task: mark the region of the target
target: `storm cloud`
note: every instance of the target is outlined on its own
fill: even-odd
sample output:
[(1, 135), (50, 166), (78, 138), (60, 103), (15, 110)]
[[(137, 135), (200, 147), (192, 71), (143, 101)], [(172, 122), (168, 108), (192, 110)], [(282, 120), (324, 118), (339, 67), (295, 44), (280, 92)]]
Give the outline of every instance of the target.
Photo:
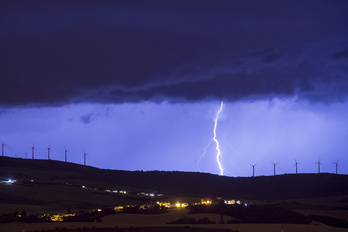
[(75, 1), (64, 2), (52, 1), (2, 1), (0, 9), (0, 67), (1, 88), (0, 95), (0, 105), (7, 106), (35, 104), (42, 105), (59, 105), (77, 102), (118, 102), (166, 101), (173, 102), (223, 99), (230, 101), (277, 98), (296, 98), (320, 102), (345, 101), (348, 95), (347, 58), (348, 31), (346, 24), (348, 20), (348, 1), (150, 1), (84, 1), (83, 4)]

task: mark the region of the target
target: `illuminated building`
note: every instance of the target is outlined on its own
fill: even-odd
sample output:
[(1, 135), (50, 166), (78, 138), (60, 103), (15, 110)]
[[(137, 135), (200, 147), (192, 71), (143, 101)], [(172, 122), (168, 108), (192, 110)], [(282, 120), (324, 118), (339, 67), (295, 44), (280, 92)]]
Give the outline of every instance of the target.
[(70, 217), (74, 217), (75, 215), (75, 213), (71, 214), (59, 214), (50, 216), (51, 221), (58, 222), (64, 221), (66, 219), (64, 218)]

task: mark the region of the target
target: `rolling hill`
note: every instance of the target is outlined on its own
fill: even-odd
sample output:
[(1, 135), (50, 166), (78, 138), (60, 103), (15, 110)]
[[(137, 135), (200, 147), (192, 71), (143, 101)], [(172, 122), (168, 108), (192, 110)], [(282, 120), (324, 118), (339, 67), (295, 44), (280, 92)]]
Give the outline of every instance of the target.
[[(162, 193), (166, 196), (194, 197), (198, 198), (207, 197), (218, 197), (257, 200), (280, 200), (302, 198), (312, 198), (342, 196), (348, 195), (348, 176), (332, 174), (290, 174), (271, 176), (247, 177), (231, 177), (221, 176), (204, 173), (151, 171), (131, 171), (109, 170), (52, 160), (35, 160), (5, 157), (0, 157), (0, 180), (5, 181), (9, 179), (17, 180), (16, 184), (10, 187), (5, 184), (0, 184), (0, 203), (43, 204), (77, 207), (84, 207), (115, 205), (130, 202), (137, 202), (146, 200), (139, 197), (134, 193), (141, 192), (155, 192)], [(134, 194), (125, 196), (106, 193), (104, 189), (115, 189), (127, 191)], [(101, 191), (85, 191), (80, 186), (85, 186), (89, 189), (98, 189)]]
[(4, 157), (0, 157), (0, 178), (4, 180), (11, 179), (26, 179), (49, 180), (55, 182), (66, 182), (78, 185), (87, 185), (92, 183), (96, 187), (118, 186), (132, 190), (132, 189), (163, 192), (183, 196), (193, 196), (197, 197), (212, 196), (233, 197), (231, 196), (253, 199), (284, 199), (304, 197), (318, 197), (340, 195), (348, 194), (348, 175), (324, 174), (289, 174), (273, 176), (245, 177), (227, 177), (204, 173), (182, 172), (147, 171), (126, 171), (101, 169), (77, 164), (51, 160), (35, 160)]

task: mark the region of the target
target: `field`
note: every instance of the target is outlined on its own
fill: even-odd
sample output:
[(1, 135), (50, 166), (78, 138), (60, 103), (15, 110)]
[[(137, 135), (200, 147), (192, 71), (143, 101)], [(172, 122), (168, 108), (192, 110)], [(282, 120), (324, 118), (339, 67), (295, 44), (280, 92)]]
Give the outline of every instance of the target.
[(81, 187), (56, 184), (16, 184), (18, 183), (10, 185), (0, 185), (0, 205), (2, 204), (0, 210), (0, 214), (7, 213), (12, 213), (16, 210), (20, 212), (25, 209), (29, 213), (54, 212), (58, 213), (61, 212), (65, 212), (69, 209), (73, 210), (86, 209), (91, 209), (99, 207), (107, 207), (111, 205), (117, 206), (115, 205), (136, 204), (141, 202), (135, 198), (130, 199), (125, 196), (108, 193), (102, 190), (98, 190), (82, 189)]
[[(123, 214), (111, 215), (103, 218), (101, 223), (94, 222), (88, 223), (71, 223), (67, 222), (43, 223), (29, 223), (25, 224), (21, 223), (0, 224), (0, 232), (20, 232), (24, 231), (26, 232), (46, 230), (82, 228), (114, 228), (149, 227), (147, 228), (156, 227), (176, 227), (178, 232), (184, 226), (188, 226), (194, 228), (204, 228), (227, 229), (236, 230), (242, 232), (252, 232), (256, 231), (261, 232), (265, 231), (270, 232), (277, 232), (281, 231), (288, 232), (338, 232), (348, 231), (348, 229), (335, 228), (318, 223), (315, 222), (310, 225), (274, 224), (222, 224), (200, 225), (168, 225), (167, 222), (175, 221), (184, 215), (198, 219), (199, 218), (208, 217), (209, 219), (218, 223), (220, 219), (220, 215), (214, 214), (193, 214), (187, 215), (188, 211), (184, 209), (182, 210), (174, 210), (171, 212), (165, 214), (155, 215), (145, 215)], [(230, 219), (229, 217), (224, 217), (224, 221)]]

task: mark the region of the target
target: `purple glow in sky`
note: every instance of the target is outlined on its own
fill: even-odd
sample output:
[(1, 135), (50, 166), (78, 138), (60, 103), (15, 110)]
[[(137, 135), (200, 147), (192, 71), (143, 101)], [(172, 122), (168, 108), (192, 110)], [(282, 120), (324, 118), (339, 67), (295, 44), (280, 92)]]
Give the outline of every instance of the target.
[[(35, 146), (35, 157), (39, 159), (47, 159), (47, 147), (51, 145), (51, 159), (64, 161), (64, 149), (68, 149), (68, 161), (83, 164), (83, 152), (87, 153), (87, 164), (101, 168), (133, 170), (165, 170), (196, 171), (221, 174), (216, 161), (216, 150), (214, 145), (208, 147), (205, 156), (201, 158), (204, 148), (213, 136), (214, 121), (220, 102), (174, 104), (164, 103), (86, 104), (68, 105), (57, 107), (9, 109), (0, 115), (1, 138), (6, 138), (5, 155), (13, 157), (31, 158), (31, 146)], [(278, 162), (277, 173), (295, 173), (295, 158), (299, 163), (299, 172), (317, 172), (316, 162), (320, 159), (323, 165), (321, 168), (322, 172), (335, 172), (334, 162), (339, 161), (339, 173), (347, 173), (347, 166), (348, 134), (347, 103), (338, 103), (328, 106), (323, 104), (295, 103), (291, 101), (281, 101), (276, 99), (271, 101), (260, 101), (252, 103), (226, 103), (220, 115), (217, 130), (217, 136), (223, 156), (222, 162), (225, 176), (251, 176), (252, 170), (249, 164), (257, 163), (255, 169), (256, 175), (273, 175), (273, 166), (271, 162)]]
[(252, 176), (251, 164), (255, 164), (255, 175), (273, 175), (273, 163), (277, 163), (277, 174), (295, 173), (295, 160), (299, 161), (298, 172), (317, 173), (317, 163), (320, 158), (322, 172), (335, 172), (335, 162), (339, 160), (339, 173), (348, 174), (348, 29), (348, 2), (343, 0), (323, 1), (181, 1), (151, 1), (87, 1), (83, 3), (75, 1), (1, 1), (0, 6), (0, 141), (5, 143), (5, 156), (31, 158), (31, 147), (35, 145), (35, 158), (47, 159), (47, 147), (51, 146), (51, 159), (64, 161), (64, 150), (68, 149), (68, 161), (83, 164), (83, 153), (87, 152), (87, 164), (99, 168), (134, 170), (163, 170), (196, 171), (220, 174), (215, 146), (206, 146), (213, 137), (215, 117), (223, 100), (225, 106), (219, 115), (216, 137), (223, 155), (221, 162), (225, 176)]

